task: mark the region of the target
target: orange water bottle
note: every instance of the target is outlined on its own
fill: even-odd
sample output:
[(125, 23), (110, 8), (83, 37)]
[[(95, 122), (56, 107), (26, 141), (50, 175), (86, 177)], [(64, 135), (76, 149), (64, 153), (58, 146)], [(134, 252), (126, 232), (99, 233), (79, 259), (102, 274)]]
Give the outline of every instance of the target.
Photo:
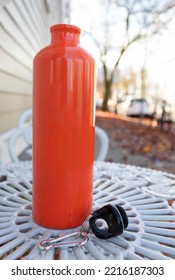
[(86, 217), (91, 213), (92, 201), (93, 166), (94, 156), (94, 59), (84, 50), (79, 45), (80, 29), (75, 26), (64, 24), (59, 24), (51, 27), (51, 44), (39, 52), (34, 59), (33, 94), (33, 218), (35, 222), (43, 226), (51, 228), (71, 228), (81, 225)]

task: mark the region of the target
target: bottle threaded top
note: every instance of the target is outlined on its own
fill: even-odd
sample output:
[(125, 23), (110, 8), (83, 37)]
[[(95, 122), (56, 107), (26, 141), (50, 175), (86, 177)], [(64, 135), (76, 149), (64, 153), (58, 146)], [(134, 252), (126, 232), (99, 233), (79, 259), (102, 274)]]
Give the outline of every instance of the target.
[(58, 24), (51, 26), (50, 31), (51, 29), (51, 32), (57, 31), (60, 32), (69, 32), (76, 33), (80, 34), (81, 30), (79, 27), (73, 25), (65, 24)]
[(73, 25), (65, 24), (58, 24), (51, 26), (50, 30), (52, 35), (52, 43), (58, 43), (66, 44), (75, 45), (79, 43), (79, 37), (81, 30), (79, 27)]

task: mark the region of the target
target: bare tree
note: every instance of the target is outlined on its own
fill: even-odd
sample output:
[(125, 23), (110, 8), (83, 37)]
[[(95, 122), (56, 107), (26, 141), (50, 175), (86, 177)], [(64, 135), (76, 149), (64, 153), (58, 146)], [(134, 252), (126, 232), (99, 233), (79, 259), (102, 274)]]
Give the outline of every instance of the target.
[[(89, 33), (93, 39), (100, 52), (100, 59), (102, 64), (104, 81), (104, 97), (102, 110), (107, 111), (108, 109), (108, 101), (112, 93), (112, 87), (116, 70), (118, 67), (123, 56), (128, 50), (130, 46), (144, 38), (149, 38), (156, 34), (160, 34), (167, 26), (169, 22), (173, 19), (174, 13), (175, 1), (153, 0), (105, 0), (99, 0), (104, 7), (103, 18), (98, 17), (101, 22), (101, 27), (103, 30), (103, 37), (100, 33), (100, 37), (94, 37), (93, 32)], [(108, 59), (111, 53), (115, 54), (115, 60), (112, 67), (109, 67)], [(114, 39), (114, 38), (118, 40), (118, 44)]]

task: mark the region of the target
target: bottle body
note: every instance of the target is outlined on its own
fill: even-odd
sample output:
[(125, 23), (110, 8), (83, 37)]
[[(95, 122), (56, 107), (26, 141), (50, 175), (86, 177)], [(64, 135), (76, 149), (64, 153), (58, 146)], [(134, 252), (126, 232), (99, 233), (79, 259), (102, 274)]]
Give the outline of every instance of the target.
[(52, 228), (67, 228), (79, 226), (87, 216), (91, 213), (92, 201), (93, 166), (94, 154), (94, 61), (85, 51), (75, 44), (71, 45), (70, 42), (66, 42), (58, 40), (40, 52), (34, 59), (33, 98), (33, 218), (40, 225)]

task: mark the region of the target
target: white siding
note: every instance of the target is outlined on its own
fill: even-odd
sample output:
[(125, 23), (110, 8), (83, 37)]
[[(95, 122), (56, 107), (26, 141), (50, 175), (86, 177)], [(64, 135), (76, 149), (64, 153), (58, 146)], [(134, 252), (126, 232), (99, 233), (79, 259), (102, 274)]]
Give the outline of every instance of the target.
[(32, 106), (32, 70), (33, 58), (38, 51), (49, 43), (50, 39), (50, 25), (58, 23), (69, 23), (70, 7), (70, 1), (66, 0), (0, 0), (0, 132), (4, 131), (15, 126), (19, 116), (22, 112)]

